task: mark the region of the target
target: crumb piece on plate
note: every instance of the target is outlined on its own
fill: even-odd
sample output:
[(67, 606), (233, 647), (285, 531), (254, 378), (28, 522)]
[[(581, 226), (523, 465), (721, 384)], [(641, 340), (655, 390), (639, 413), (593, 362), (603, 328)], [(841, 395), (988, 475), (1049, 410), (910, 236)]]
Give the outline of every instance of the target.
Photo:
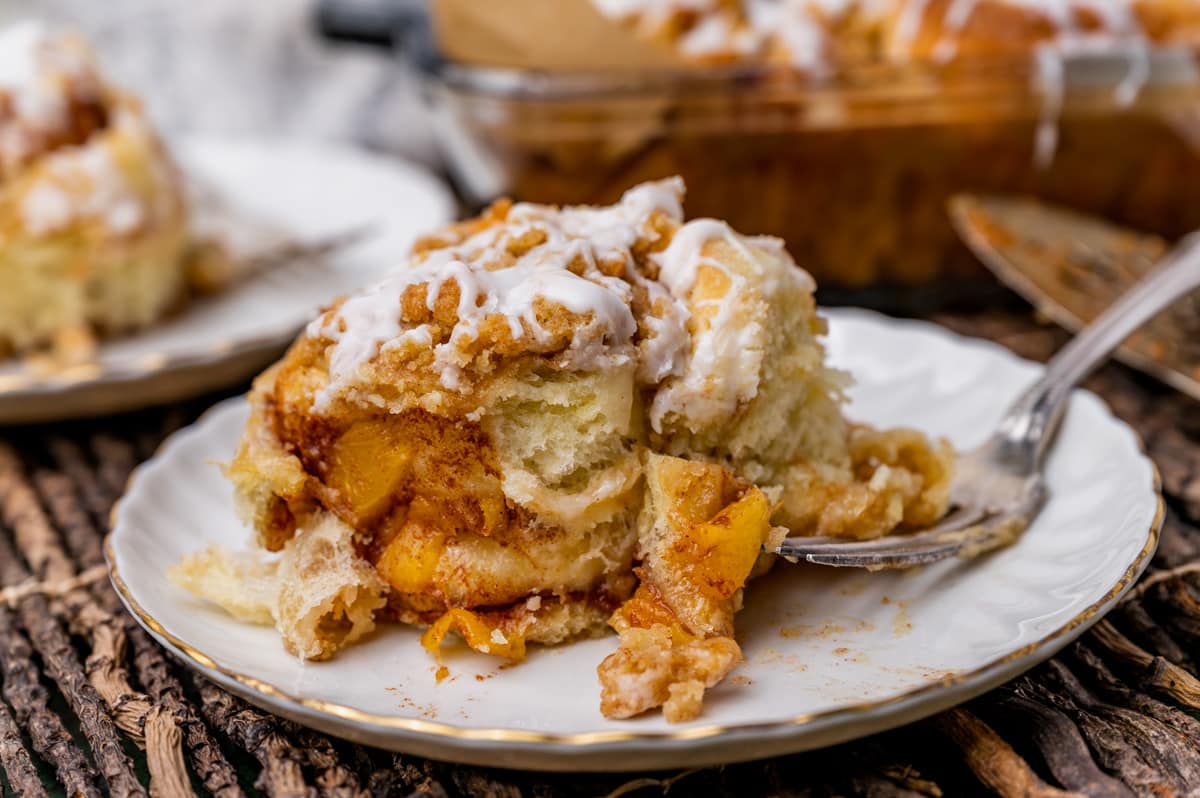
[(669, 722), (687, 721), (699, 715), (705, 690), (720, 682), (742, 659), (740, 649), (732, 637), (734, 616), (740, 607), (742, 591), (760, 558), (763, 543), (778, 535), (770, 523), (771, 507), (763, 491), (737, 479), (721, 466), (650, 454), (646, 465), (647, 479), (646, 499), (639, 521), (640, 584), (633, 597), (615, 613), (609, 623), (620, 633), (620, 647), (597, 668), (602, 687), (602, 711), (607, 717), (626, 718), (661, 705)]
[(715, 637), (708, 640), (676, 636), (666, 625), (657, 624), (648, 629), (630, 628), (621, 633), (619, 649), (603, 661), (597, 670), (602, 687), (601, 711), (607, 718), (629, 718), (659, 706), (663, 707), (665, 717), (673, 723), (694, 719), (700, 713), (705, 689), (717, 685), (742, 659), (740, 648), (731, 637)]

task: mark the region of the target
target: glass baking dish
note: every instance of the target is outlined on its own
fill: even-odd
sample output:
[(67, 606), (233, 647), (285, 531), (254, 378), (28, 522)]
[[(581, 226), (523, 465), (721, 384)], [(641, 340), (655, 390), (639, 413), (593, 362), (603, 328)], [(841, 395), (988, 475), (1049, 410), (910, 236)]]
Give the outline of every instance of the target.
[(844, 72), (818, 83), (790, 73), (752, 70), (631, 76), (618, 74), (553, 74), (490, 69), (436, 61), (426, 67), (427, 94), (450, 172), (467, 198), (478, 203), (502, 195), (538, 202), (603, 204), (640, 181), (679, 173), (688, 182), (687, 213), (728, 220), (737, 230), (783, 237), (796, 260), (826, 286), (910, 285), (981, 276), (980, 268), (957, 241), (946, 215), (947, 198), (960, 191), (1027, 193), (1174, 238), (1200, 226), (1200, 84), (1191, 51), (1147, 53), (1148, 73), (1138, 86), (1129, 56), (973, 63), (965, 66), (883, 66)]
[(432, 50), (430, 36), (409, 30), (402, 49), (420, 72), (447, 169), (467, 202), (481, 204), (499, 196), (551, 203), (608, 203), (639, 181), (679, 174), (687, 180), (687, 214), (725, 219), (739, 231), (783, 237), (798, 263), (813, 273), (824, 288), (966, 287), (987, 277), (954, 235), (946, 212), (947, 199), (962, 191), (1030, 194), (1173, 238), (1200, 227), (1200, 74), (1195, 53), (1187, 48), (1118, 47), (1103, 52), (1042, 48), (1026, 56), (936, 64), (873, 64), (846, 68), (818, 78), (778, 67), (680, 69), (666, 72), (555, 72), (490, 68), (448, 61)]

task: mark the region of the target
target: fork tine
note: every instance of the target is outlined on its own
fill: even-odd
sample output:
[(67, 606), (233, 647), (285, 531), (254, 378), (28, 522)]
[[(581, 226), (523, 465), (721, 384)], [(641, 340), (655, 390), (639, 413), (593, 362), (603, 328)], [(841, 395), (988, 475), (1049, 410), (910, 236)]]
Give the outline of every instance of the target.
[(809, 553), (823, 553), (829, 551), (844, 551), (848, 552), (908, 548), (915, 544), (929, 545), (942, 536), (978, 523), (985, 517), (985, 512), (976, 508), (957, 508), (944, 518), (937, 526), (907, 535), (900, 535), (879, 539), (858, 541), (841, 538), (821, 537), (793, 537), (785, 539), (782, 544), (771, 551), (786, 556), (805, 556)]
[(988, 518), (972, 527), (952, 533), (941, 533), (942, 540), (933, 540), (924, 533), (907, 538), (894, 538), (839, 546), (825, 542), (813, 549), (806, 549), (802, 541), (793, 549), (802, 558), (811, 563), (839, 567), (861, 567), (869, 570), (898, 569), (928, 564), (955, 556), (975, 557), (1012, 542), (1028, 524), (1028, 516), (1007, 514)]
[(884, 550), (865, 550), (857, 552), (851, 552), (844, 549), (833, 550), (826, 553), (814, 552), (801, 555), (802, 559), (814, 564), (837, 567), (855, 567), (869, 570), (902, 569), (934, 563), (954, 556), (967, 545), (965, 540), (954, 540), (935, 544), (912, 545)]
[(951, 513), (940, 525), (918, 533), (865, 541), (849, 541), (833, 538), (788, 538), (772, 551), (783, 556), (802, 558), (814, 563), (841, 566), (874, 567), (903, 567), (937, 561), (953, 555), (975, 538), (969, 533), (965, 534), (960, 531), (984, 521), (985, 513), (978, 508), (961, 508)]

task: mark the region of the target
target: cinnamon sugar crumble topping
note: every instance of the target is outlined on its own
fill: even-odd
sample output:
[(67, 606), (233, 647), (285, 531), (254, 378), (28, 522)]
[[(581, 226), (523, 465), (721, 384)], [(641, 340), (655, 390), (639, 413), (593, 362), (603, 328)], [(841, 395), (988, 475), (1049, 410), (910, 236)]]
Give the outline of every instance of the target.
[[(82, 220), (96, 220), (115, 236), (127, 236), (173, 213), (169, 192), (157, 207), (146, 202), (144, 188), (131, 183), (119, 162), (121, 141), (147, 139), (153, 136), (135, 101), (105, 85), (89, 46), (81, 37), (48, 29), (31, 20), (0, 29), (0, 183), (25, 179), (27, 186), (19, 205), (21, 223), (32, 236), (43, 236), (59, 232)], [(174, 179), (163, 164), (151, 163), (150, 180), (159, 185), (169, 185)], [(112, 133), (106, 139), (96, 135), (104, 131)]]
[(612, 208), (555, 208), (530, 204), (498, 205), (490, 215), (498, 223), (475, 230), (468, 226), (453, 229), (449, 238), (429, 239), (417, 245), (411, 260), (368, 291), (350, 299), (308, 326), (308, 336), (330, 340), (330, 385), (318, 399), (318, 407), (357, 378), (360, 367), (383, 351), (423, 351), (432, 345), (439, 382), (449, 391), (463, 388), (463, 371), (471, 367), (474, 354), (484, 350), (553, 354), (583, 370), (619, 365), (640, 357), (646, 381), (655, 381), (675, 370), (687, 339), (682, 308), (658, 285), (643, 275), (646, 254), (633, 252), (639, 239), (657, 240), (656, 224), (680, 224), (682, 181), (675, 179), (637, 187)]
[[(720, 221), (701, 219), (683, 223), (683, 180), (672, 178), (631, 188), (614, 207), (556, 207), (524, 203), (497, 203), (481, 221), (457, 226), (446, 234), (419, 242), (410, 259), (378, 284), (319, 317), (306, 330), (310, 338), (328, 341), (329, 383), (315, 395), (314, 409), (321, 413), (334, 398), (363, 381), (363, 366), (383, 356), (416, 359), (432, 350), (432, 368), (443, 389), (464, 392), (472, 385), (466, 376), (494, 369), (496, 355), (536, 353), (554, 357), (559, 368), (590, 371), (636, 362), (639, 384), (652, 387), (670, 376), (688, 375), (674, 393), (712, 389), (713, 374), (734, 375), (748, 330), (734, 336), (721, 319), (709, 326), (691, 360), (690, 314), (684, 303), (701, 268), (725, 270), (718, 260), (701, 255), (706, 242), (721, 238), (744, 252), (749, 244), (782, 252), (781, 241), (763, 238), (742, 238)], [(723, 411), (753, 395), (753, 375), (746, 375), (721, 402)], [(797, 268), (793, 278), (811, 287), (811, 278)], [(660, 420), (667, 408), (660, 401), (655, 417)]]
[(86, 139), (90, 132), (104, 125), (104, 88), (86, 44), (76, 37), (50, 34), (41, 24), (29, 21), (0, 30), (0, 182), (40, 154), (63, 144), (76, 144)]

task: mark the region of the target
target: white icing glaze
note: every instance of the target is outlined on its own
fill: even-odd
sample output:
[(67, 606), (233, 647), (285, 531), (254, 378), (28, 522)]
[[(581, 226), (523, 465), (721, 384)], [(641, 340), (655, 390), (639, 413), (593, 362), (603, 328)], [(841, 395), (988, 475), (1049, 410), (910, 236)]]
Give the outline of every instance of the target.
[(1040, 110), (1034, 145), (1034, 163), (1040, 168), (1048, 168), (1053, 161), (1057, 149), (1059, 130), (1058, 124), (1062, 111), (1064, 99), (1064, 66), (1062, 56), (1052, 48), (1040, 47), (1035, 51), (1036, 76), (1042, 96), (1042, 106)]
[(42, 49), (49, 39), (43, 26), (35, 21), (30, 20), (14, 24), (0, 31), (0, 88), (8, 90), (19, 90), (29, 86), (38, 80)]
[(1151, 70), (1150, 45), (1145, 37), (1132, 39), (1118, 49), (1129, 59), (1129, 69), (1126, 76), (1116, 88), (1114, 94), (1117, 103), (1122, 107), (1129, 107), (1135, 102), (1150, 78)]
[(1063, 35), (1052, 41), (1039, 44), (1034, 51), (1036, 69), (1033, 76), (1034, 88), (1042, 94), (1042, 100), (1035, 137), (1034, 162), (1040, 168), (1048, 168), (1052, 163), (1058, 147), (1059, 125), (1065, 98), (1066, 59), (1089, 54), (1123, 54), (1128, 59), (1129, 67), (1126, 77), (1114, 88), (1114, 98), (1119, 105), (1127, 107), (1136, 101), (1150, 74), (1149, 45), (1142, 38), (1119, 42), (1093, 36), (1079, 36)]
[[(125, 235), (137, 229), (153, 215), (154, 209), (147, 207), (142, 194), (131, 184), (114, 159), (110, 143), (97, 137), (83, 146), (61, 149), (46, 155), (43, 167), (25, 193), (20, 206), (24, 227), (32, 235), (46, 235), (60, 230), (81, 219), (99, 220), (113, 235)], [(109, 125), (121, 135), (150, 136), (139, 118), (127, 113), (118, 113)], [(161, 182), (170, 180), (169, 175), (151, 174), (150, 179)]]
[(672, 295), (660, 282), (647, 282), (646, 285), (651, 305), (660, 309), (659, 313), (644, 317), (643, 322), (653, 335), (642, 340), (639, 345), (640, 355), (638, 379), (642, 384), (651, 385), (657, 384), (667, 377), (682, 373), (690, 345), (690, 337), (686, 326), (690, 315), (684, 300)]
[[(542, 343), (550, 336), (537, 317), (542, 305), (557, 306), (587, 319), (573, 333), (569, 348), (561, 355), (565, 368), (592, 369), (638, 360), (641, 379), (652, 383), (680, 370), (687, 341), (685, 308), (668, 293), (634, 269), (630, 251), (653, 213), (661, 213), (676, 223), (682, 220), (683, 181), (675, 178), (632, 188), (616, 205), (603, 208), (557, 208), (521, 203), (510, 208), (505, 224), (491, 227), (457, 244), (415, 256), (375, 286), (345, 301), (337, 311), (313, 321), (307, 335), (329, 340), (329, 386), (314, 399), (318, 412), (333, 398), (362, 379), (362, 367), (383, 351), (433, 347), (434, 365), (442, 385), (449, 390), (461, 389), (463, 368), (471, 360), (465, 349), (478, 337), (485, 318), (503, 318), (513, 339)], [(406, 325), (401, 318), (401, 299), (410, 286), (425, 285), (426, 304), (431, 311), (450, 282), (458, 287), (457, 318), (447, 340), (435, 345), (430, 325)], [(635, 343), (639, 325), (631, 309), (636, 284), (644, 288), (657, 312), (644, 320), (651, 335)], [(506, 247), (532, 233), (545, 239), (508, 264)], [(624, 279), (606, 274), (598, 267), (619, 260), (626, 266)]]
[(627, 191), (618, 204), (605, 207), (578, 206), (552, 210), (544, 206), (527, 203), (516, 203), (509, 212), (509, 222), (533, 224), (550, 214), (556, 227), (568, 236), (587, 239), (598, 253), (617, 253), (632, 246), (638, 238), (638, 226), (657, 210), (676, 221), (681, 221), (683, 216), (681, 199), (685, 189), (681, 178), (673, 177), (663, 180), (641, 184)]
[[(810, 292), (816, 289), (811, 277), (792, 263), (779, 239), (741, 236), (723, 222), (710, 219), (696, 219), (679, 228), (667, 249), (654, 257), (660, 267), (659, 281), (675, 296), (689, 301), (696, 311), (716, 309), (705, 324), (693, 324), (689, 356), (683, 372), (656, 393), (650, 409), (650, 422), (655, 431), (662, 431), (662, 423), (668, 414), (677, 414), (696, 429), (732, 415), (738, 407), (757, 396), (766, 337), (763, 314), (747, 309), (759, 305), (780, 291), (780, 281), (793, 281), (796, 288)], [(730, 285), (720, 298), (697, 300), (690, 298), (702, 268), (717, 269)], [(744, 268), (751, 271), (752, 279), (728, 266), (713, 254), (710, 242), (720, 241), (735, 251)]]
[[(1002, 0), (1005, 5), (1019, 8), (1048, 20), (1059, 31), (1054, 43), (1066, 50), (1077, 48), (1109, 50), (1130, 38), (1143, 41), (1145, 37), (1128, 0)], [(953, 0), (941, 23), (943, 33), (940, 41), (934, 46), (934, 58), (945, 62), (956, 55), (953, 37), (964, 29), (982, 0)], [(1100, 20), (1100, 30), (1085, 34), (1078, 27), (1079, 12), (1089, 13)], [(905, 7), (921, 6), (915, 21), (919, 25), (927, 0), (909, 0)], [(906, 32), (909, 45), (916, 32), (916, 26)]]
[(735, 234), (725, 222), (712, 219), (696, 219), (687, 223), (676, 232), (666, 250), (656, 258), (660, 267), (659, 280), (677, 297), (685, 297), (690, 293), (701, 266), (707, 264), (725, 270), (716, 260), (702, 256), (704, 244), (713, 239), (724, 239), (737, 246), (741, 246), (740, 242), (734, 240)]
[(678, 47), (682, 53), (693, 57), (722, 56), (750, 57), (763, 54), (775, 39), (782, 44), (793, 64), (804, 69), (823, 70), (826, 66), (828, 43), (827, 21), (836, 19), (865, 0), (745, 0), (740, 4), (719, 3), (712, 0), (593, 0), (594, 5), (606, 16), (619, 21), (636, 20), (638, 29), (652, 35), (660, 31), (667, 22), (677, 15), (696, 16), (696, 23), (679, 38)]
[(731, 51), (744, 55), (751, 54), (757, 50), (757, 37), (750, 31), (739, 29), (734, 20), (724, 15), (711, 15), (705, 17), (695, 26), (683, 36), (680, 42), (680, 51), (688, 55), (699, 56), (718, 54)]
[(69, 225), (74, 216), (74, 205), (71, 195), (63, 188), (47, 180), (43, 180), (34, 184), (28, 191), (21, 204), (22, 219), (28, 231), (36, 235), (42, 235), (55, 230), (64, 228)]
[[(830, 73), (835, 52), (829, 26), (852, 12), (869, 25), (892, 17), (887, 50), (895, 59), (911, 58), (918, 38), (927, 25), (934, 25), (933, 61), (949, 62), (958, 55), (958, 39), (984, 2), (1015, 8), (1049, 23), (1056, 32), (1053, 37), (1034, 46), (1036, 88), (1042, 93), (1043, 101), (1035, 142), (1035, 164), (1042, 168), (1052, 162), (1057, 148), (1058, 122), (1064, 96), (1065, 59), (1098, 53), (1127, 57), (1129, 67), (1126, 76), (1113, 90), (1117, 105), (1128, 106), (1135, 102), (1150, 75), (1149, 41), (1140, 24), (1133, 0), (950, 0), (938, 19), (930, 19), (930, 0), (739, 0), (708, 9), (705, 3), (682, 0), (593, 0), (602, 11), (619, 20), (636, 19), (640, 30), (655, 34), (670, 15), (687, 11), (698, 18), (677, 42), (681, 53), (696, 57), (732, 55), (741, 59), (784, 52), (792, 65), (818, 78)], [(1092, 29), (1082, 30), (1083, 15), (1095, 24)]]
[(828, 50), (830, 46), (828, 30), (804, 9), (793, 4), (787, 7), (784, 19), (778, 27), (781, 42), (788, 53), (789, 62), (794, 66), (807, 71), (820, 74), (829, 71), (830, 67)]
[(920, 30), (922, 21), (925, 15), (929, 0), (909, 0), (902, 5), (893, 34), (895, 41), (899, 43), (903, 49), (907, 50), (915, 40)]
[[(649, 410), (650, 425), (661, 433), (668, 418), (697, 430), (727, 419), (757, 396), (772, 335), (770, 307), (779, 308), (780, 299), (816, 290), (811, 277), (792, 262), (779, 239), (741, 236), (723, 222), (704, 218), (681, 224), (683, 183), (677, 178), (632, 188), (617, 205), (603, 208), (555, 208), (529, 204), (513, 205), (502, 224), (493, 224), (455, 244), (417, 254), (383, 281), (309, 324), (307, 336), (327, 344), (329, 384), (314, 396), (313, 411), (325, 413), (333, 400), (361, 386), (367, 390), (351, 400), (373, 402), (371, 365), (382, 351), (407, 356), (432, 354), (432, 371), (444, 391), (467, 391), (465, 372), (472, 364), (470, 344), (481, 334), (484, 321), (507, 323), (508, 333), (528, 351), (550, 332), (542, 328), (538, 310), (557, 305), (581, 318), (565, 352), (552, 347), (557, 368), (594, 372), (635, 363), (638, 385), (654, 389)], [(423, 285), (426, 309), (445, 315), (443, 292), (458, 287), (451, 330), (403, 321), (402, 303), (409, 288)], [(630, 249), (654, 233), (649, 223), (653, 214), (663, 214), (672, 228), (668, 245), (637, 265)], [(588, 502), (629, 488), (627, 473), (607, 474), (577, 494)], [(707, 269), (717, 270), (718, 280), (698, 282)], [(557, 505), (537, 511), (575, 512)]]
[[(819, 75), (831, 69), (831, 40), (829, 26), (853, 12), (868, 22), (894, 16), (889, 49), (901, 57), (909, 55), (927, 20), (931, 0), (743, 0), (720, 4), (705, 0), (591, 0), (601, 12), (614, 19), (624, 21), (634, 20), (639, 31), (657, 35), (667, 21), (681, 14), (695, 23), (679, 37), (678, 46), (682, 54), (700, 57), (718, 55), (753, 57), (772, 50), (772, 43), (779, 43), (793, 65)], [(1131, 0), (985, 0), (1017, 8), (1046, 20), (1059, 32), (1056, 38), (1070, 48), (1083, 32), (1079, 28), (1081, 13), (1099, 20), (1099, 29), (1085, 34), (1097, 42), (1118, 43), (1145, 39)], [(956, 55), (955, 35), (964, 30), (983, 0), (953, 0), (936, 22), (941, 34), (933, 49), (934, 59), (946, 62)], [(1140, 64), (1131, 60), (1131, 76), (1122, 94), (1123, 98), (1143, 79)]]
[(593, 4), (606, 16), (620, 20), (635, 16), (643, 17), (653, 24), (658, 24), (679, 12), (700, 12), (714, 10), (718, 5), (717, 0), (593, 0)]
[(39, 22), (27, 21), (14, 24), (0, 31), (0, 98), (5, 99), (10, 110), (7, 115), (0, 115), (0, 162), (15, 163), (27, 157), (41, 138), (59, 129), (69, 121), (69, 109), (73, 93), (90, 94), (101, 90), (90, 54), (77, 38), (50, 32)]
[[(786, 50), (791, 64), (806, 70), (824, 72), (828, 66), (829, 37), (823, 21), (815, 12), (826, 14), (831, 18), (841, 13), (837, 8), (819, 9), (802, 0), (747, 0), (745, 10), (748, 26), (753, 30), (760, 48), (767, 47), (772, 38), (777, 38)], [(834, 3), (844, 0), (829, 0)]]

